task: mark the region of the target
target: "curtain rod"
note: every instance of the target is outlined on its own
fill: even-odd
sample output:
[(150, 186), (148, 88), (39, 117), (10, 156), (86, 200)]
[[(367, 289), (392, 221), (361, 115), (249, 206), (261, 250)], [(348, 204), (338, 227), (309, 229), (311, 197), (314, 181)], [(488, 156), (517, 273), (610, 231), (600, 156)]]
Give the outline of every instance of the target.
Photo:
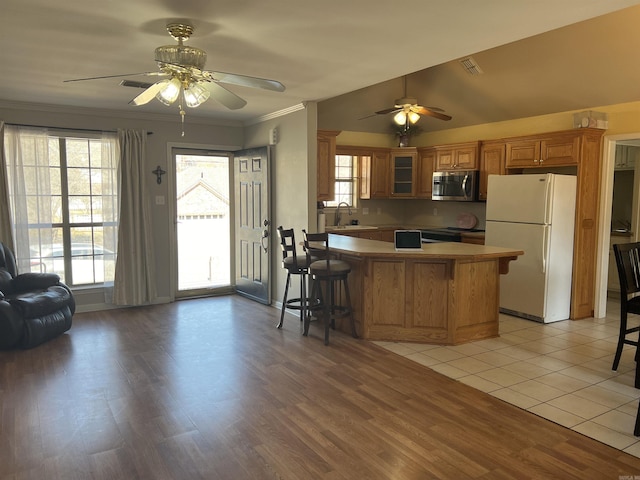
[[(5, 122), (5, 125), (24, 127), (43, 128), (58, 130), (77, 131), (89, 132), (104, 133), (117, 133), (117, 130), (101, 130), (95, 129), (75, 128), (55, 127), (38, 125), (22, 124), (17, 124)], [(147, 135), (151, 135), (154, 133), (148, 130)]]

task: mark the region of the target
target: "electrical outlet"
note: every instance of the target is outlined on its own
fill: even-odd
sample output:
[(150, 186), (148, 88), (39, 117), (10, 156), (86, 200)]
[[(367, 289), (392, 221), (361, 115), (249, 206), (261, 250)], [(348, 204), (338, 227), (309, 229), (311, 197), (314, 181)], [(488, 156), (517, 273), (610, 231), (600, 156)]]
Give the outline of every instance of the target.
[(364, 215), (368, 215), (369, 213), (369, 209), (368, 207), (364, 207), (362, 210), (362, 214)]

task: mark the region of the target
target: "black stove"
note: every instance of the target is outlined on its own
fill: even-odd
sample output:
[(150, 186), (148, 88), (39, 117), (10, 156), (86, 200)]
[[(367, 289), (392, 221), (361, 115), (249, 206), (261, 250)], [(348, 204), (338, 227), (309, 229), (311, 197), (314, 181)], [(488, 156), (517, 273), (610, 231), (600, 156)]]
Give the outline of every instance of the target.
[(421, 229), (422, 243), (445, 242), (461, 242), (461, 232), (484, 232), (484, 229), (469, 229), (457, 227), (444, 227), (442, 228), (435, 228)]

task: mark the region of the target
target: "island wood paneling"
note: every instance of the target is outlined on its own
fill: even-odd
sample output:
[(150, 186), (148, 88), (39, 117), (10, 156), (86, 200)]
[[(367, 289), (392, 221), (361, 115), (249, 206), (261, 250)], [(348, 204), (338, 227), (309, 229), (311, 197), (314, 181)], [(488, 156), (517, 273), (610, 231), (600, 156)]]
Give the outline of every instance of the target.
[[(498, 251), (479, 246), (458, 244), (442, 247), (434, 244), (417, 253), (395, 252), (393, 246), (382, 242), (353, 238), (348, 240), (340, 235), (333, 244), (333, 256), (355, 264), (348, 279), (352, 292), (352, 301), (359, 331), (364, 338), (376, 340), (407, 341), (454, 345), (484, 338), (498, 336), (499, 283), (500, 277), (509, 261), (515, 258), (514, 252)], [(343, 321), (336, 325), (342, 331), (348, 332), (348, 324)], [(428, 255), (429, 250), (440, 253)]]

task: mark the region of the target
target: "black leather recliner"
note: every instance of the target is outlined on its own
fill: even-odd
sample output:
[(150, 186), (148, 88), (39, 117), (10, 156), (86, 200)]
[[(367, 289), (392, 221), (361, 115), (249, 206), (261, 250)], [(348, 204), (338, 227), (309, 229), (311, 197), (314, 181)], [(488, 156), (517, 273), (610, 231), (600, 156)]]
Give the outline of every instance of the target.
[(71, 290), (62, 282), (57, 274), (49, 273), (18, 273), (14, 253), (0, 241), (0, 349), (8, 349), (16, 347), (32, 348), (65, 332), (71, 328), (72, 318), (75, 311), (75, 302)]

